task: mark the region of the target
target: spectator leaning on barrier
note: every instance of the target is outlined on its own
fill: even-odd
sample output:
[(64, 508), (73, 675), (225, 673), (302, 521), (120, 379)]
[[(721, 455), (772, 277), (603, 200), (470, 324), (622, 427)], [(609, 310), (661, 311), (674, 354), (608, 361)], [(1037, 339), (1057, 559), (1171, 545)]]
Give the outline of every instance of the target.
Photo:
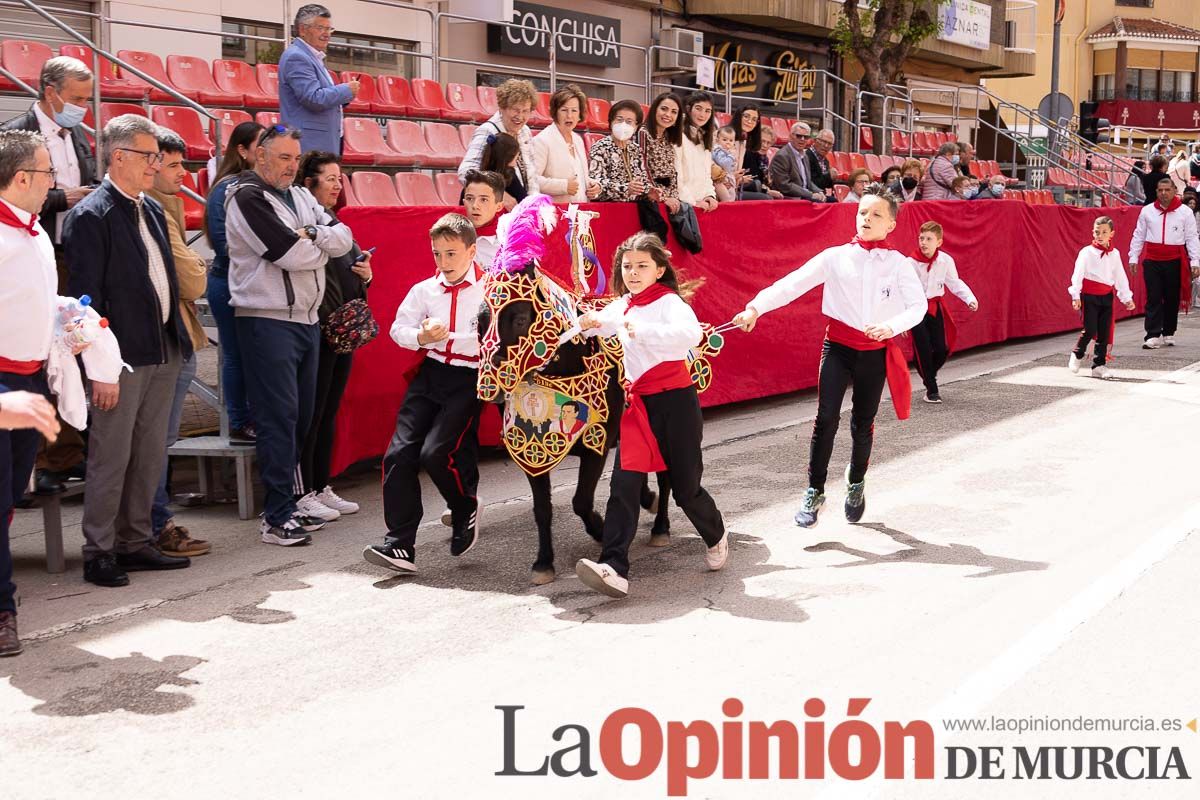
[(828, 129), (822, 129), (812, 138), (807, 155), (811, 183), (822, 193), (826, 202), (837, 202), (833, 190), (834, 180), (827, 156), (833, 151), (836, 142), (834, 132)]
[(192, 356), (192, 343), (181, 312), (175, 264), (162, 206), (144, 194), (151, 189), (164, 160), (158, 144), (159, 128), (143, 116), (129, 114), (116, 117), (104, 127), (102, 139), (109, 172), (100, 188), (76, 205), (67, 216), (63, 237), (70, 270), (69, 295), (90, 295), (95, 311), (106, 318), (132, 371), (121, 373), (118, 383), (105, 383), (92, 374), (92, 401), (86, 487), (82, 522), (85, 581), (110, 588), (129, 584), (128, 571), (187, 568), (189, 559), (161, 554), (152, 544), (151, 510), (166, 456), (167, 428), (182, 362)]
[[(173, 256), (178, 285), (179, 309), (190, 339), (193, 353), (182, 360), (168, 419), (166, 444), (168, 449), (178, 440), (183, 407), (192, 381), (198, 371), (195, 352), (209, 345), (194, 302), (205, 295), (207, 266), (206, 260), (186, 244), (186, 226), (183, 202), (179, 196), (187, 170), (184, 164), (186, 145), (179, 135), (160, 126), (157, 138), (159, 150), (163, 155), (163, 162), (147, 195), (162, 205), (166, 220), (168, 239)], [(196, 556), (208, 553), (212, 548), (206, 541), (191, 538), (186, 528), (176, 524), (169, 508), (169, 456), (164, 455), (164, 462), (151, 513), (152, 530), (156, 547), (165, 554), (175, 556)]]
[(298, 9), (295, 19), (296, 37), (279, 58), (279, 98), (282, 122), (300, 131), (303, 150), (322, 150), (342, 154), (343, 107), (357, 97), (360, 89), (359, 81), (353, 80), (343, 84), (335, 84), (325, 64), (326, 53), (334, 30), (330, 10), (321, 5), (309, 4)]
[(589, 178), (587, 156), (583, 141), (576, 129), (586, 113), (587, 97), (576, 84), (570, 84), (551, 95), (550, 108), (553, 124), (533, 137), (533, 172), (531, 182), (538, 192), (549, 195), (558, 203), (581, 203), (597, 198), (600, 186)]
[(681, 202), (688, 203), (698, 210), (705, 211), (715, 210), (718, 204), (714, 182), (714, 165), (711, 153), (715, 136), (716, 125), (713, 116), (713, 99), (707, 92), (697, 91), (688, 95), (684, 102), (683, 113), (683, 133), (680, 145), (676, 147), (676, 161), (679, 178), (679, 197)]
[(820, 202), (824, 202), (824, 195), (811, 183), (808, 159), (806, 155), (811, 130), (808, 124), (803, 122), (795, 122), (791, 128), (791, 138), (787, 145), (780, 149), (770, 163), (769, 173), (773, 187), (786, 197)]
[[(506, 133), (516, 139), (519, 146), (519, 155), (515, 170), (515, 176), (522, 186), (524, 194), (536, 190), (530, 178), (533, 161), (532, 133), (526, 123), (537, 102), (537, 93), (533, 84), (526, 80), (510, 79), (503, 82), (496, 90), (498, 111), (474, 132), (458, 170), (459, 181), (465, 181), (467, 173), (473, 170), (495, 170), (495, 164), (490, 167), (482, 165), (483, 152), (491, 137)], [(505, 200), (506, 207), (511, 209), (521, 198), (509, 198)]]
[(639, 104), (630, 100), (623, 100), (611, 105), (608, 117), (611, 134), (593, 143), (589, 158), (589, 177), (600, 186), (595, 201), (631, 201), (648, 192), (649, 184), (645, 171), (641, 149), (634, 140), (634, 135), (643, 123), (643, 114)]
[(324, 523), (298, 511), (293, 494), (294, 475), (299, 459), (301, 442), (312, 422), (320, 348), (319, 309), (325, 290), (326, 260), (348, 253), (354, 244), (350, 230), (327, 213), (307, 190), (292, 185), (300, 164), (300, 132), (278, 124), (264, 131), (257, 144), (255, 169), (242, 174), (228, 192), (226, 203), (226, 228), (230, 258), (230, 287), (249, 398), (254, 411), (260, 479), (265, 489), (265, 511), (260, 528), (262, 542), (286, 546), (308, 543), (308, 531), (320, 529)]
[(953, 193), (952, 184), (958, 173), (956, 167), (959, 157), (957, 143), (947, 142), (939, 147), (936, 155), (930, 162), (920, 185), (920, 200), (940, 200), (949, 199)]
[[(480, 159), (479, 172), (493, 172), (501, 176), (505, 184), (501, 194), (502, 198), (501, 203), (503, 208), (510, 210), (527, 196), (527, 189), (519, 167), (521, 160), (520, 144), (516, 138), (506, 133), (489, 134)], [(466, 174), (460, 176), (464, 184), (463, 199), (465, 199), (466, 185), (473, 170), (469, 170)]]
[(663, 202), (671, 213), (675, 213), (679, 207), (678, 171), (674, 149), (681, 144), (683, 127), (682, 110), (683, 103), (679, 96), (671, 92), (666, 92), (657, 96), (651, 104), (645, 123), (643, 145), (646, 157), (647, 176), (651, 184), (650, 197), (656, 202)]
[(848, 179), (850, 187), (850, 191), (842, 202), (858, 203), (861, 199), (867, 187), (872, 183), (871, 176), (868, 170), (864, 169), (856, 169), (851, 172)]

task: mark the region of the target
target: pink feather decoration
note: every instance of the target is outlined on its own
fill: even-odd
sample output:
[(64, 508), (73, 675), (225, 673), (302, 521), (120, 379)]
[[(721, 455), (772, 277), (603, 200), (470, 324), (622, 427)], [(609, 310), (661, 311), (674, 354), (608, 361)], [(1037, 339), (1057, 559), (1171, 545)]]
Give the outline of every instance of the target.
[(531, 262), (541, 261), (545, 254), (548, 235), (556, 228), (559, 212), (548, 195), (534, 194), (524, 199), (509, 213), (502, 216), (497, 227), (497, 239), (501, 243), (489, 268), (492, 273), (517, 273)]

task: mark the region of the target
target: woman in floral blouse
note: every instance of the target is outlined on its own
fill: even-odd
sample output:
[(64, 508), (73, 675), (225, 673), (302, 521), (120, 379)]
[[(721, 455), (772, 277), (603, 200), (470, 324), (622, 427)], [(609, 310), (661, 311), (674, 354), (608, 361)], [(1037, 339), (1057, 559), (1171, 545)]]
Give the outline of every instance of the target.
[(644, 128), (647, 134), (644, 144), (647, 174), (651, 186), (650, 193), (652, 201), (665, 203), (671, 213), (676, 213), (680, 207), (675, 149), (682, 142), (683, 128), (682, 109), (683, 103), (680, 97), (672, 92), (666, 92), (656, 97), (650, 107)]
[(608, 117), (611, 134), (596, 142), (590, 150), (589, 176), (601, 186), (596, 201), (631, 201), (646, 193), (650, 189), (642, 159), (641, 149), (631, 140), (643, 121), (640, 104), (630, 100), (622, 100), (612, 105)]

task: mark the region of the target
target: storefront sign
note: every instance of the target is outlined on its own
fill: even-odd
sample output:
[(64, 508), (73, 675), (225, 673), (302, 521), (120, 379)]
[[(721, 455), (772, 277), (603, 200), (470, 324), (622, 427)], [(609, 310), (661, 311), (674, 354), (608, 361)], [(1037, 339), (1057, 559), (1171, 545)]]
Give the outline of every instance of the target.
[(785, 49), (757, 42), (711, 39), (707, 34), (705, 52), (709, 57), (727, 62), (728, 66), (717, 62), (714, 91), (723, 95), (729, 86), (733, 95), (793, 104), (800, 95), (804, 107), (819, 107), (822, 102), (821, 96), (823, 84), (819, 71), (828, 68), (827, 56), (796, 49)]
[(617, 44), (621, 41), (620, 19), (612, 18), (521, 2), (514, 2), (513, 23), (525, 27), (519, 28), (488, 25), (488, 52), (547, 60), (552, 36), (556, 33), (567, 34), (557, 38), (557, 59), (562, 61), (608, 67), (620, 66), (620, 49)]
[(937, 37), (941, 40), (983, 50), (989, 49), (991, 42), (991, 19), (992, 9), (990, 5), (972, 0), (951, 0), (938, 7), (938, 17), (942, 27)]

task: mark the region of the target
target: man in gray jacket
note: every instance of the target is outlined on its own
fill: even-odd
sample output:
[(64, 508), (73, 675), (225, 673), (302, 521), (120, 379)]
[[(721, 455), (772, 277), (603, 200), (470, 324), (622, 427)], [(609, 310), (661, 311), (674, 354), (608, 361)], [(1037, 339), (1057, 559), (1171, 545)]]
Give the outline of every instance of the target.
[(226, 230), (230, 260), (229, 284), (250, 402), (257, 431), (257, 453), (261, 481), (265, 489), (265, 512), (260, 528), (263, 542), (287, 546), (309, 543), (308, 531), (320, 529), (322, 521), (298, 513), (292, 491), (302, 437), (309, 427), (315, 400), (320, 334), (317, 311), (323, 297), (326, 260), (348, 253), (353, 243), (351, 230), (333, 220), (306, 189), (292, 185), (301, 159), (299, 131), (279, 125), (266, 129), (257, 143), (255, 169), (241, 173), (226, 195)]
[(787, 198), (802, 199), (818, 202), (825, 202), (824, 193), (813, 183), (807, 155), (807, 150), (811, 135), (811, 127), (804, 122), (795, 122), (791, 128), (791, 137), (789, 143), (778, 151), (770, 163), (769, 172), (772, 185)]

